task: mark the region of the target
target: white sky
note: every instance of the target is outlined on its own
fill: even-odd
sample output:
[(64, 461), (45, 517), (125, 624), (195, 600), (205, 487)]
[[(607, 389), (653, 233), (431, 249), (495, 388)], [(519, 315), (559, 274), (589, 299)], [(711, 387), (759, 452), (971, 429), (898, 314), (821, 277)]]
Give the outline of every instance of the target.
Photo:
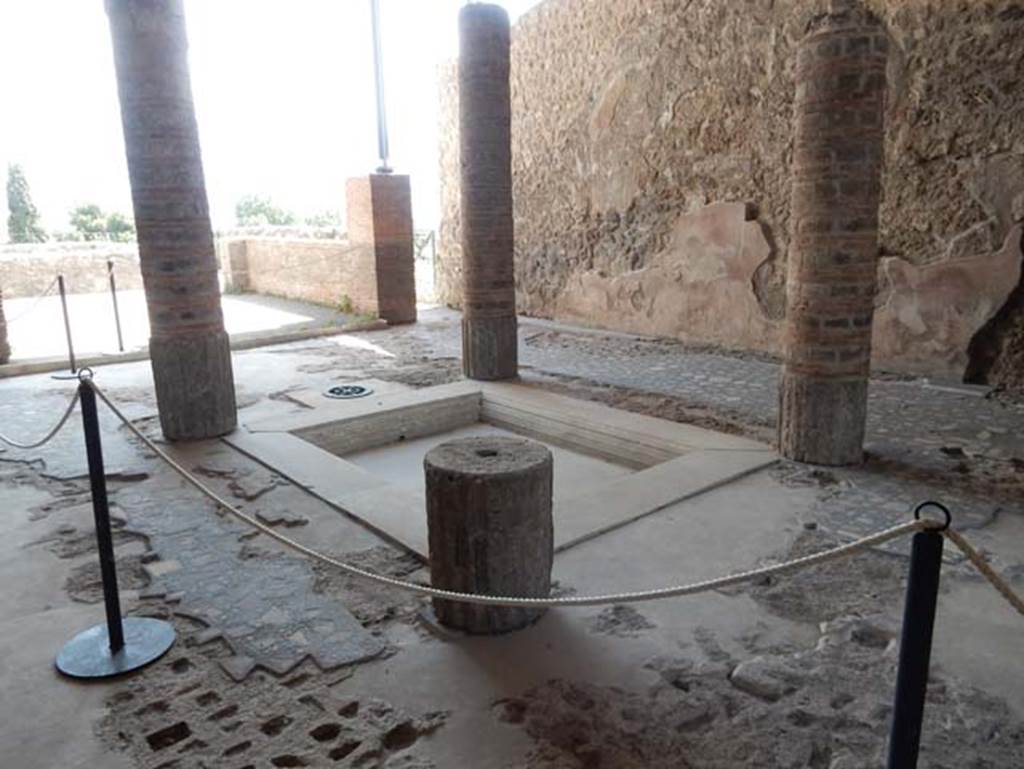
[[(344, 178), (369, 172), (377, 165), (376, 133), (369, 0), (186, 0), (192, 81), (214, 227), (232, 226), (236, 199), (246, 194), (262, 194), (302, 216), (333, 208), (344, 212)], [(107, 210), (131, 211), (109, 32), (102, 0), (0, 0), (0, 172), (5, 178), (7, 161), (23, 164), (35, 202), (48, 229), (68, 229), (67, 211), (79, 203), (94, 202)], [(457, 13), (464, 0), (380, 0), (391, 161), (397, 172), (411, 174), (416, 227), (434, 227), (438, 218), (436, 65), (457, 54)], [(514, 19), (539, 0), (499, 0)]]

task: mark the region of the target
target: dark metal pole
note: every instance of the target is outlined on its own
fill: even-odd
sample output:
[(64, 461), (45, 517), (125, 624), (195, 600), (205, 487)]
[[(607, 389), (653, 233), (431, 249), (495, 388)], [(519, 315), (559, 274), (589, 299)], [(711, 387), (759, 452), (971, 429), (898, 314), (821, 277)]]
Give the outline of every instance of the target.
[(63, 275), (61, 273), (58, 277), (58, 285), (62, 306), (67, 343), (70, 369), (71, 373), (76, 373), (77, 369), (75, 359), (66, 296), (66, 289)]
[(119, 351), (124, 353), (124, 346), (119, 311), (117, 295), (116, 283), (113, 260), (107, 259), (109, 282), (112, 299), (115, 322), (118, 341)]
[(888, 769), (916, 769), (919, 750), (938, 592), (944, 538), (937, 530), (918, 532), (913, 538), (909, 574), (904, 612), (896, 686), (894, 710), (887, 765)]
[(388, 165), (389, 148), (386, 115), (386, 109), (380, 25), (379, 0), (370, 0), (373, 43), (375, 85), (377, 116), (378, 140), (378, 148), (381, 164), (377, 169), (377, 173), (390, 174), (392, 169)]
[(99, 422), (97, 411), (97, 396), (91, 381), (92, 372), (85, 367), (79, 375), (80, 382), (78, 390), (82, 414), (106, 618), (106, 623), (94, 625), (78, 633), (62, 647), (55, 660), (56, 667), (61, 673), (75, 678), (94, 679), (121, 675), (138, 669), (161, 657), (174, 644), (176, 635), (173, 626), (164, 621), (148, 617), (122, 617), (118, 589)]
[(79, 392), (83, 421), (95, 525), (99, 556), (110, 651), (114, 655), (124, 647), (124, 638), (117, 582), (114, 552), (110, 526), (109, 509), (95, 392), (87, 379), (79, 384)]

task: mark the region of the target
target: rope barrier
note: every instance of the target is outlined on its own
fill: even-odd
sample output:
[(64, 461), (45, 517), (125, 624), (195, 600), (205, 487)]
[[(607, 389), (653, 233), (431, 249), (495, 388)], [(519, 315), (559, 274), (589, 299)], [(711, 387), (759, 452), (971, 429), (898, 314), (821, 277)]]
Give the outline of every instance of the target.
[[(183, 479), (232, 516), (292, 550), (367, 581), (424, 596), (474, 604), (531, 608), (545, 608), (561, 606), (592, 606), (642, 602), (709, 592), (745, 582), (794, 571), (841, 558), (911, 533), (929, 530), (939, 532), (955, 545), (991, 585), (1020, 615), (1024, 617), (1024, 601), (971, 544), (957, 531), (951, 528), (948, 509), (938, 503), (928, 502), (918, 506), (914, 519), (836, 547), (788, 561), (717, 578), (663, 588), (594, 595), (539, 598), (483, 595), (446, 590), (389, 577), (355, 566), (297, 542), (246, 514), (205, 485), (143, 433), (92, 381), (92, 372), (86, 369), (79, 373), (79, 380), (91, 389), (129, 430)], [(0, 434), (0, 442), (22, 449), (38, 448), (52, 439), (67, 422), (81, 398), (77, 389), (58, 421), (39, 442), (21, 443)], [(945, 521), (919, 518), (921, 511), (931, 505), (945, 512)]]
[[(295, 541), (246, 514), (205, 485), (143, 433), (106, 395), (91, 379), (91, 371), (82, 379), (130, 431), (184, 480), (232, 516), (288, 548), (361, 579), (424, 596), (474, 604), (543, 608), (562, 606), (592, 606), (649, 601), (709, 592), (745, 582), (801, 569), (849, 556), (863, 550), (906, 535), (927, 530), (940, 532), (956, 545), (987, 580), (1020, 614), (1024, 615), (1024, 601), (1010, 586), (958, 532), (948, 527), (949, 520), (914, 519), (836, 547), (781, 563), (687, 584), (654, 589), (594, 595), (539, 598), (483, 595), (446, 590), (393, 578), (360, 568)], [(77, 392), (60, 421), (39, 445), (53, 436), (66, 422), (78, 400)], [(0, 436), (6, 442), (17, 445)]]
[(932, 520), (912, 520), (834, 548), (785, 562), (704, 581), (656, 589), (586, 596), (571, 596), (548, 598), (531, 598), (472, 594), (446, 590), (404, 581), (366, 570), (340, 560), (297, 542), (246, 514), (209, 488), (140, 431), (94, 383), (90, 383), (97, 395), (131, 432), (187, 482), (228, 513), (288, 548), (338, 569), (353, 576), (387, 586), (430, 597), (483, 605), (540, 608), (560, 606), (592, 606), (625, 603), (633, 603), (708, 592), (751, 580), (800, 569), (850, 555), (859, 551), (914, 532), (939, 528), (940, 523)]
[(32, 449), (40, 447), (48, 442), (59, 432), (69, 419), (75, 408), (79, 400), (79, 393), (76, 391), (69, 402), (63, 414), (56, 424), (47, 432), (43, 438), (35, 442), (23, 443), (14, 440), (0, 433), (0, 442), (19, 449)]
[(22, 310), (17, 316), (5, 319), (8, 325), (18, 322), (31, 313), (53, 290), (57, 285), (59, 279), (55, 276), (49, 285), (42, 294), (36, 296), (34, 300), (30, 306)]
[(958, 531), (951, 529), (946, 529), (943, 533), (951, 542), (957, 546), (974, 566), (1019, 614), (1024, 615), (1024, 600), (1010, 586), (991, 566), (985, 559)]

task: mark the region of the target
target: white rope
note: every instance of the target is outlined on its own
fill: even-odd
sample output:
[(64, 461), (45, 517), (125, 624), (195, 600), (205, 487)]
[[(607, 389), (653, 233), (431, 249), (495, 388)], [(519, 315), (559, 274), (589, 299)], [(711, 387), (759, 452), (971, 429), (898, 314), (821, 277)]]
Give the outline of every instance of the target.
[(41, 302), (45, 298), (50, 294), (59, 281), (55, 276), (49, 285), (42, 294), (36, 296), (31, 305), (21, 311), (16, 317), (10, 318), (6, 318), (5, 322), (9, 325), (20, 321), (32, 312)]
[(0, 433), (0, 442), (19, 449), (32, 449), (40, 447), (49, 441), (59, 432), (69, 419), (75, 408), (79, 399), (79, 394), (76, 388), (74, 395), (71, 399), (59, 421), (47, 432), (43, 438), (35, 442), (23, 443), (14, 440)]
[(358, 578), (425, 596), (483, 605), (524, 607), (587, 606), (640, 602), (707, 592), (748, 581), (804, 568), (851, 555), (862, 550), (911, 533), (940, 526), (935, 520), (909, 521), (837, 547), (782, 563), (689, 584), (646, 590), (586, 596), (572, 596), (548, 598), (534, 598), (470, 594), (440, 589), (401, 580), (372, 572), (342, 561), (292, 540), (243, 512), (205, 485), (140, 431), (106, 396), (94, 383), (90, 382), (95, 392), (131, 432), (187, 482), (233, 516), (278, 542), (300, 553), (329, 565)]
[(946, 529), (943, 534), (958, 547), (977, 569), (1017, 612), (1024, 616), (1024, 600), (1011, 587), (991, 566), (985, 559), (959, 532), (952, 529)]

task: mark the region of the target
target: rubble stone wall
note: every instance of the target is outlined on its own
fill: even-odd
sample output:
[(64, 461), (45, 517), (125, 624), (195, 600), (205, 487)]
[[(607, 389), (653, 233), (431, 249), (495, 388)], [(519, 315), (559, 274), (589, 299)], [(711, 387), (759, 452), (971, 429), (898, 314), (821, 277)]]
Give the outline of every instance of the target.
[[(272, 237), (244, 235), (217, 237), (216, 246), (224, 291), (250, 292), (314, 302), (363, 314), (378, 315), (380, 307), (376, 261), (372, 246), (353, 245), (345, 236), (330, 238), (300, 237)], [(69, 294), (109, 292), (107, 260), (114, 262), (118, 290), (143, 289), (137, 244), (96, 241), (7, 245), (0, 246), (0, 289), (4, 298), (32, 297), (44, 293), (58, 273), (63, 274)], [(395, 280), (386, 285), (390, 291)]]
[(5, 298), (32, 297), (42, 294), (58, 274), (64, 274), (67, 290), (71, 293), (93, 293), (109, 291), (107, 260), (113, 260), (118, 290), (141, 289), (142, 282), (136, 243), (91, 242), (56, 243), (7, 245), (0, 247), (0, 287)]
[[(780, 352), (789, 233), (795, 50), (811, 18), (824, 9), (826, 0), (690, 0), (547, 0), (517, 22), (512, 41), (513, 155), (517, 300), (519, 312), (612, 329), (649, 333), (740, 350)], [(1020, 1), (867, 0), (888, 28), (891, 44), (873, 361), (877, 368), (1024, 385), (1024, 290), (1014, 290), (1021, 280), (1021, 226), (1024, 214), (1024, 8)], [(436, 281), (440, 300), (456, 306), (460, 297), (458, 99), (454, 65), (440, 72), (442, 213)]]

